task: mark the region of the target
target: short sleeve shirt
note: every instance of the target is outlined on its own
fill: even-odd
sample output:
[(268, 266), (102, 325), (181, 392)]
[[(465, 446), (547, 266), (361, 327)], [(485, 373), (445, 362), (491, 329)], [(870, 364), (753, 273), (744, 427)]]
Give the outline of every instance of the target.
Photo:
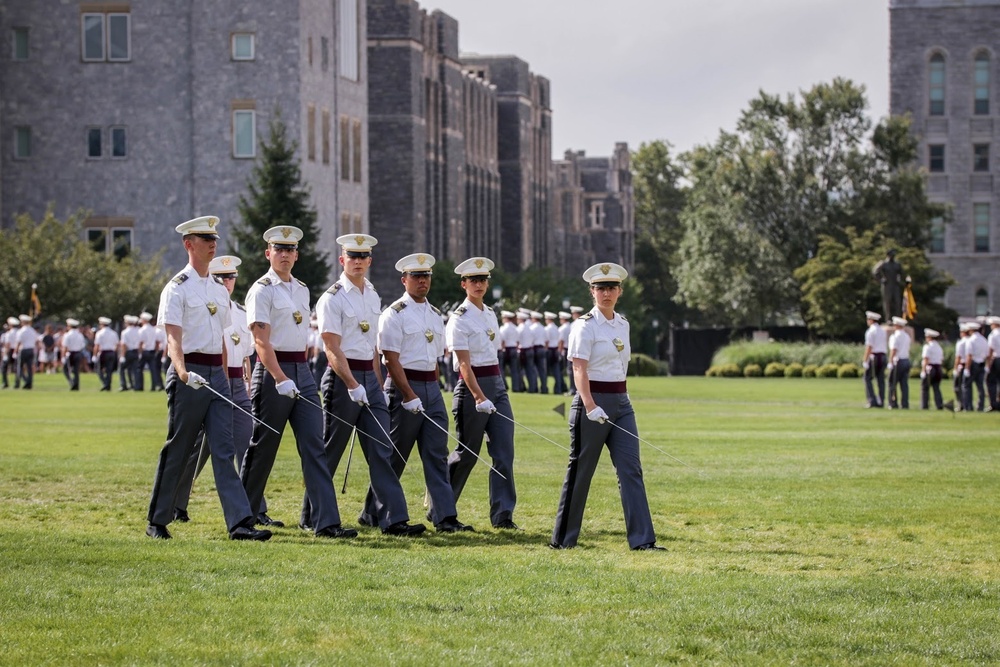
[(401, 298), (383, 311), (379, 319), (378, 347), (384, 352), (388, 351), (398, 353), (401, 366), (405, 369), (421, 371), (436, 371), (437, 359), (444, 354), (445, 344), (445, 328), (441, 318), (440, 311), (427, 302), (417, 303), (407, 293)]
[(310, 330), (310, 295), (305, 283), (292, 277), (289, 282), (284, 282), (271, 268), (264, 276), (253, 284), (248, 291), (246, 299), (247, 324), (259, 323), (270, 325), (269, 341), (274, 351), (291, 352), (306, 352)]
[[(472, 367), (498, 365), (498, 351), (502, 343), (498, 332), (500, 328), (493, 308), (485, 307), (481, 310), (467, 299), (453, 312), (446, 327), (446, 346), (453, 351), (469, 351)], [(457, 355), (453, 359), (454, 368), (458, 368)]]
[(605, 382), (620, 382), (625, 380), (631, 352), (629, 339), (630, 327), (626, 319), (616, 312), (610, 321), (596, 307), (574, 322), (570, 330), (568, 358), (587, 360), (587, 375), (590, 380)]
[(381, 313), (381, 300), (373, 285), (365, 278), (363, 291), (353, 285), (347, 277), (342, 273), (338, 281), (320, 297), (317, 303), (318, 330), (320, 334), (331, 333), (340, 336), (340, 349), (348, 359), (365, 360), (373, 359), (377, 344), (378, 324)]
[[(182, 271), (172, 278), (162, 290), (157, 317), (157, 326), (176, 325), (182, 328), (182, 348), (184, 353), (222, 354), (222, 340), (225, 329), (231, 325), (230, 300), (228, 292), (222, 282), (213, 276), (201, 277), (189, 263)], [(137, 335), (139, 329), (131, 327)]]

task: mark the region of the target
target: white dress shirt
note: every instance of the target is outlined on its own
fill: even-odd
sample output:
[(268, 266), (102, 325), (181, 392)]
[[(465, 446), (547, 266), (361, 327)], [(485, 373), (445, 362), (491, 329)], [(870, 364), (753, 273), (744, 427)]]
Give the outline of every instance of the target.
[(427, 302), (417, 303), (409, 294), (405, 295), (383, 311), (378, 322), (378, 345), (380, 350), (398, 353), (401, 366), (405, 369), (420, 371), (437, 371), (437, 359), (445, 353), (445, 328), (441, 318), (440, 311)]
[(249, 288), (246, 299), (247, 322), (249, 326), (255, 323), (269, 324), (270, 328), (269, 342), (275, 351), (290, 352), (306, 352), (310, 330), (309, 290), (303, 282), (292, 277), (289, 282), (282, 281), (272, 268)]
[[(451, 314), (446, 329), (446, 345), (452, 352), (465, 350), (469, 352), (471, 365), (475, 367), (486, 366), (498, 365), (498, 351), (502, 343), (498, 333), (499, 327), (496, 315), (492, 308), (485, 307), (481, 310), (467, 299)], [(457, 371), (459, 367), (457, 355), (453, 355), (453, 366)]]
[(866, 330), (865, 337), (865, 345), (871, 348), (871, 353), (887, 353), (887, 337), (885, 332), (878, 323), (874, 323)]
[[(184, 353), (222, 354), (222, 333), (231, 325), (230, 300), (228, 292), (220, 280), (211, 275), (202, 278), (189, 263), (185, 268), (167, 283), (161, 293), (157, 318), (157, 326), (165, 329), (166, 324), (182, 327), (181, 345)], [(122, 339), (128, 350), (138, 346), (138, 340), (131, 346), (126, 336), (131, 328), (137, 340), (139, 331), (137, 327), (129, 327), (123, 332)]]
[(358, 360), (373, 360), (377, 344), (378, 324), (381, 313), (381, 300), (373, 285), (365, 278), (363, 291), (354, 285), (342, 272), (339, 280), (318, 299), (316, 308), (319, 332), (340, 335), (340, 348), (346, 358)]
[(569, 350), (568, 355), (570, 359), (581, 359), (587, 361), (587, 374), (589, 380), (604, 382), (620, 382), (625, 381), (631, 352), (629, 339), (630, 327), (626, 319), (616, 312), (610, 321), (595, 307), (586, 315), (582, 316), (573, 323), (569, 337)]

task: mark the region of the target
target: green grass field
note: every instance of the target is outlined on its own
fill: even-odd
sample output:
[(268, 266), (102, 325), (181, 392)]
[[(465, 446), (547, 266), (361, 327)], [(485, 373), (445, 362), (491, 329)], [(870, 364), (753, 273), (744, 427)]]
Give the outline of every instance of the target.
[[(270, 543), (229, 542), (209, 474), (198, 479), (190, 509), (192, 523), (171, 525), (175, 539), (165, 543), (144, 537), (145, 515), (154, 469), (167, 427), (163, 393), (98, 393), (94, 376), (85, 376), (83, 391), (71, 394), (60, 377), (47, 376), (30, 392), (0, 391), (0, 665), (190, 664), (730, 664), (899, 665), (1000, 663), (1000, 538), (999, 414), (864, 410), (861, 380), (646, 378), (629, 381), (641, 436), (695, 468), (684, 467), (652, 448), (642, 448), (646, 483), (662, 553), (628, 551), (614, 474), (606, 454), (594, 480), (579, 548), (557, 552), (547, 548), (568, 453), (522, 430), (517, 431), (518, 534), (489, 529), (485, 466), (478, 466), (459, 504), (460, 518), (479, 532), (404, 540), (364, 528), (356, 541), (323, 541), (292, 527), (278, 530)], [(302, 496), (301, 471), (289, 432), (267, 491), (272, 516), (294, 525)], [(566, 422), (552, 411), (560, 397), (513, 395), (515, 419), (564, 445), (568, 442)], [(347, 492), (338, 499), (349, 526), (363, 503), (367, 470), (356, 455)], [(423, 516), (419, 459), (414, 455), (403, 480), (413, 517)]]

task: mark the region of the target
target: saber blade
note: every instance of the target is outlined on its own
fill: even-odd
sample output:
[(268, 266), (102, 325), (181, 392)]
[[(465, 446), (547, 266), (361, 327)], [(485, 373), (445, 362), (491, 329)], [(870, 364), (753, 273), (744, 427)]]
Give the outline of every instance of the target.
[(271, 426), (235, 403), (224, 395), (217, 391), (207, 384), (202, 384), (202, 387), (206, 388), (211, 392), (248, 416), (257, 423), (262, 425), (281, 437), (281, 433)]
[(495, 473), (503, 479), (506, 480), (507, 478), (481, 456), (472, 450), (439, 424), (432, 419), (424, 410), (420, 410), (421, 414), (423, 414), (426, 419), (440, 430), (457, 442), (463, 448), (468, 451), (479, 460), (489, 467), (491, 471)]

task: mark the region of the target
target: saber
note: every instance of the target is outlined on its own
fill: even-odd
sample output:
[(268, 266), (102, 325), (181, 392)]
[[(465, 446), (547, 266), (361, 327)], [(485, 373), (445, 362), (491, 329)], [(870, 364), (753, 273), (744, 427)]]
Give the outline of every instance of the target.
[(491, 471), (495, 473), (503, 479), (506, 480), (507, 478), (481, 456), (472, 450), (447, 430), (435, 421), (421, 408), (420, 412), (426, 419), (440, 430), (457, 442), (460, 446), (477, 458), (481, 462), (489, 467)]
[(269, 429), (280, 437), (282, 434), (270, 425), (253, 415), (219, 392), (215, 390), (208, 384), (202, 384), (201, 386), (208, 389), (211, 392), (248, 416), (253, 420)]
[(703, 472), (694, 467), (682, 460), (672, 455), (648, 441), (618, 425), (610, 419), (603, 420), (630, 436), (634, 437), (640, 442), (660, 452), (675, 461), (697, 472), (699, 475), (704, 476)]
[(349, 456), (345, 471), (345, 475), (342, 490), (342, 494), (346, 493), (346, 490), (348, 478), (357, 432), (355, 429), (352, 434), (351, 442), (349, 452)]
[(296, 393), (295, 398), (303, 401), (315, 407), (325, 414), (339, 421), (352, 429), (356, 432), (366, 436), (375, 441), (388, 447), (395, 448), (388, 445), (377, 438), (355, 426), (355, 425), (325, 409), (320, 405), (301, 395), (301, 393)]
[(494, 411), (492, 414), (496, 414), (527, 431), (568, 452), (570, 451), (570, 449), (552, 440), (532, 429), (519, 423), (503, 414), (498, 411)]
[(400, 452), (393, 442), (389, 434), (381, 424), (371, 409), (370, 405), (366, 403), (365, 406), (387, 439), (391, 443), (391, 447), (401, 459), (405, 466), (406, 459)]

